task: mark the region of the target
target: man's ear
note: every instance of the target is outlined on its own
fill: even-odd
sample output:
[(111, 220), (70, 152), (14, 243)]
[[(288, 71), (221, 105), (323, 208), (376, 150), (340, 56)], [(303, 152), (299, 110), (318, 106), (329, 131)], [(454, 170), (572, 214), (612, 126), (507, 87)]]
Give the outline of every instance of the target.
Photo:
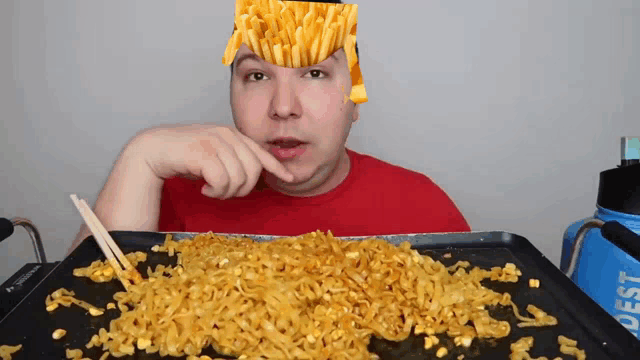
[(352, 122), (354, 123), (358, 121), (359, 119), (359, 104), (355, 104), (354, 107), (352, 114)]

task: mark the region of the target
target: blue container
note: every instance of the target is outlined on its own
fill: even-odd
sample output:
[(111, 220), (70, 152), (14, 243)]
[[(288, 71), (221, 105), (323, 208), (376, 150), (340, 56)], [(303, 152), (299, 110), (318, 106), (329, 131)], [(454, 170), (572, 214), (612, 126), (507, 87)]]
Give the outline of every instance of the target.
[[(564, 234), (560, 268), (587, 294), (633, 334), (640, 339), (640, 235), (640, 180), (640, 138), (623, 137), (621, 143), (621, 166), (601, 172), (595, 217), (580, 220), (571, 224)], [(583, 239), (578, 240), (574, 250), (574, 243), (580, 233), (584, 234)], [(575, 251), (573, 268), (571, 264), (572, 251)], [(602, 229), (593, 229), (594, 226)]]
[[(571, 279), (587, 294), (640, 340), (640, 263), (629, 254), (604, 238), (598, 229), (590, 229), (586, 236)], [(606, 209), (598, 206), (593, 218), (607, 222), (615, 220), (640, 236), (640, 216), (627, 214)], [(561, 269), (568, 270), (570, 252), (578, 230), (588, 219), (583, 219), (570, 225), (564, 235), (561, 262)]]

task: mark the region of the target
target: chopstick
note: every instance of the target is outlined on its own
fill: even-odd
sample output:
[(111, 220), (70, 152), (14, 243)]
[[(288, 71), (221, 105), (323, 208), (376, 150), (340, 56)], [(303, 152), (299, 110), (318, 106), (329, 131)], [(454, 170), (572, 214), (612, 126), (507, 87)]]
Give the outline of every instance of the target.
[(90, 207), (84, 199), (80, 200), (75, 194), (71, 194), (71, 198), (93, 235), (100, 248), (105, 255), (109, 263), (114, 270), (118, 278), (127, 290), (131, 280), (134, 284), (138, 284), (142, 279), (141, 275), (129, 261), (101, 223), (93, 212)]

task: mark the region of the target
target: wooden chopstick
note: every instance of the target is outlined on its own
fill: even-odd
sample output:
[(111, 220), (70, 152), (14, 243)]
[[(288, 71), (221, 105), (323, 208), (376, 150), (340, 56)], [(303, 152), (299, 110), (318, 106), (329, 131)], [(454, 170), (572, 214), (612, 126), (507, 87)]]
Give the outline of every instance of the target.
[[(85, 200), (79, 200), (75, 194), (71, 194), (71, 198), (93, 235), (96, 241), (121, 282), (128, 290), (129, 280), (132, 280), (135, 285), (143, 279), (139, 273), (122, 252), (93, 212)], [(124, 271), (118, 260), (123, 264)]]

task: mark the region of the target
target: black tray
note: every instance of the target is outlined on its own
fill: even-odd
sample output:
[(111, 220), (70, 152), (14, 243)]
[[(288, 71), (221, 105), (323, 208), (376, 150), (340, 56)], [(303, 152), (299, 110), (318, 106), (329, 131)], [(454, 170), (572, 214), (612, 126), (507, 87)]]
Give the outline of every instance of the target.
[[(477, 232), (472, 233), (399, 235), (379, 236), (395, 244), (408, 241), (423, 254), (427, 254), (447, 265), (452, 265), (459, 260), (468, 260), (472, 266), (487, 268), (513, 262), (524, 273), (518, 283), (501, 283), (484, 280), (483, 285), (500, 292), (508, 291), (524, 315), (527, 304), (533, 304), (559, 319), (559, 325), (551, 327), (521, 329), (515, 326), (516, 318), (509, 308), (498, 307), (490, 311), (493, 317), (511, 322), (512, 330), (508, 337), (497, 340), (474, 340), (470, 349), (454, 348), (450, 337), (440, 335), (440, 345), (425, 351), (423, 336), (412, 336), (401, 344), (373, 338), (369, 348), (383, 359), (431, 359), (442, 344), (451, 350), (443, 359), (456, 359), (462, 353), (465, 359), (509, 359), (509, 345), (523, 336), (534, 335), (534, 346), (530, 353), (534, 358), (539, 356), (571, 358), (558, 352), (557, 335), (564, 335), (578, 341), (578, 346), (586, 351), (588, 359), (633, 359), (640, 355), (640, 342), (628, 331), (562, 273), (524, 237), (503, 232)], [(108, 328), (109, 321), (119, 316), (119, 310), (107, 310), (103, 316), (93, 317), (77, 306), (59, 308), (50, 315), (45, 309), (45, 297), (62, 286), (75, 292), (77, 298), (103, 308), (111, 301), (114, 293), (123, 290), (122, 285), (115, 280), (108, 283), (95, 283), (85, 278), (78, 278), (71, 275), (74, 268), (87, 266), (95, 259), (105, 259), (93, 238), (89, 237), (65, 259), (17, 306), (0, 323), (0, 344), (24, 346), (13, 358), (20, 359), (64, 358), (65, 348), (82, 349), (84, 355), (97, 360), (102, 353), (100, 348), (86, 349), (85, 345), (101, 327)], [(171, 258), (165, 253), (151, 253), (149, 247), (164, 242), (165, 234), (145, 232), (111, 232), (112, 236), (125, 253), (141, 250), (149, 253), (148, 261), (138, 264), (138, 270), (146, 277), (147, 266), (154, 268), (156, 264), (175, 265), (175, 257)], [(160, 359), (159, 355), (137, 351), (135, 355), (124, 359)], [(52, 340), (52, 332), (58, 328), (67, 329), (67, 335), (61, 340)], [(539, 278), (541, 285), (538, 289), (528, 288), (528, 278)], [(238, 235), (251, 237), (258, 241), (267, 241), (276, 237), (270, 236)], [(176, 233), (175, 238), (179, 239), (196, 235), (191, 233)], [(209, 347), (202, 355), (219, 356)], [(452, 253), (452, 258), (443, 258), (444, 253)]]

